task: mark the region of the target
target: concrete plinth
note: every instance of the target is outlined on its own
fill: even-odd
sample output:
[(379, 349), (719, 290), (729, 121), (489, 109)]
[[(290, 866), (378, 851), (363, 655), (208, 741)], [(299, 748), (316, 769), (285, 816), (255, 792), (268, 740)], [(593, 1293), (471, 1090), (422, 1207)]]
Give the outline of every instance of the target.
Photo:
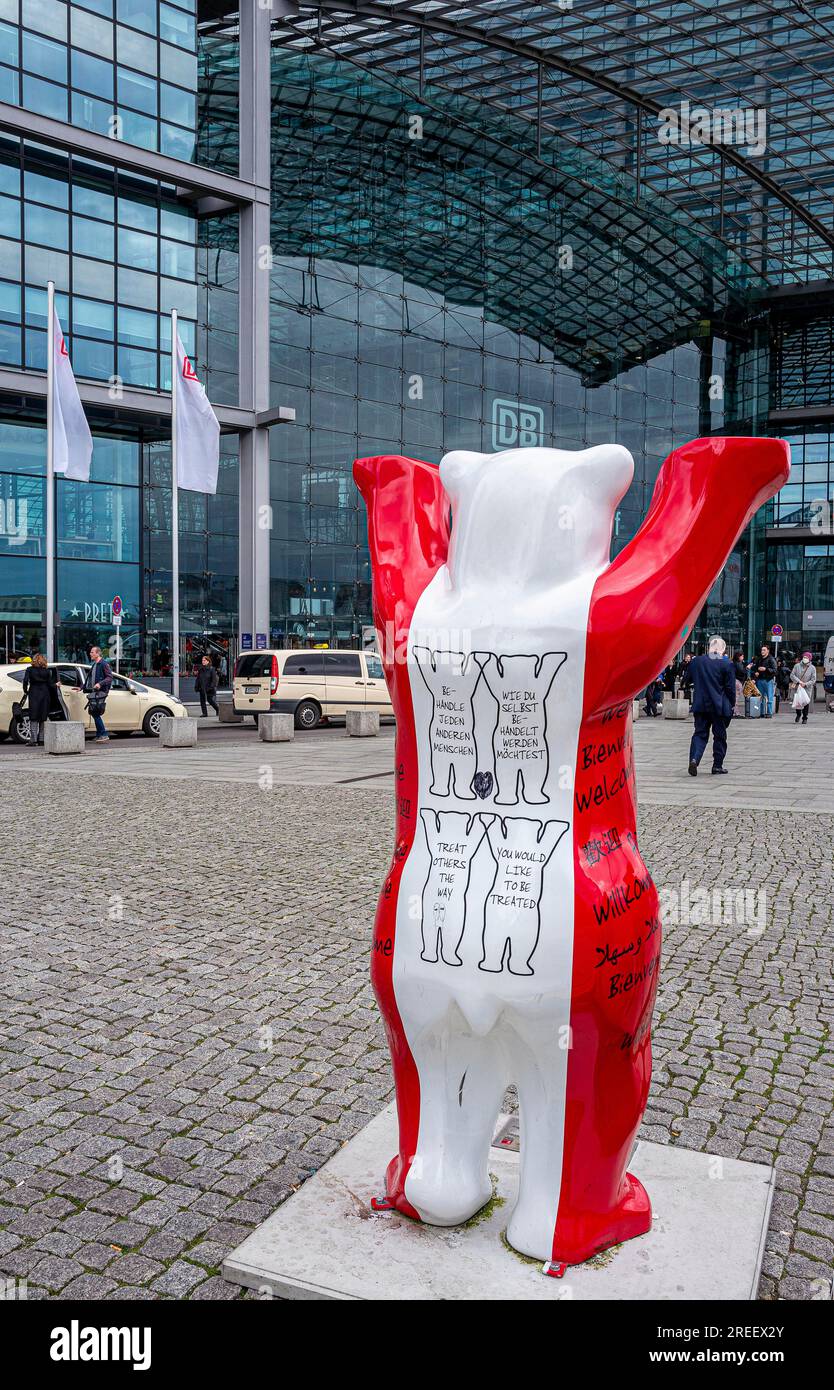
[(495, 1194), (492, 1202), (463, 1227), (441, 1228), (422, 1225), (394, 1212), (374, 1214), (369, 1203), (383, 1194), (383, 1174), (397, 1147), (396, 1113), (392, 1104), (332, 1158), (224, 1261), (222, 1275), (229, 1281), (286, 1299), (420, 1300), (748, 1300), (756, 1297), (774, 1183), (772, 1167), (641, 1141), (628, 1168), (644, 1182), (652, 1201), (654, 1216), (652, 1231), (568, 1270), (562, 1279), (544, 1276), (541, 1263), (512, 1252), (503, 1238), (518, 1191), (519, 1156), (507, 1141), (507, 1122), (499, 1123), (489, 1163)]
[(690, 708), (689, 703), (686, 699), (680, 698), (666, 698), (663, 702), (663, 719), (688, 719), (690, 712)]
[(260, 713), (258, 723), (258, 733), (261, 740), (267, 742), (279, 742), (292, 741), (294, 737), (294, 716), (290, 713)]
[(58, 755), (83, 753), (85, 749), (85, 727), (82, 721), (46, 721), (43, 726), (44, 747), (47, 753)]
[(241, 724), (243, 721), (243, 715), (236, 712), (232, 700), (229, 699), (223, 700), (218, 699), (218, 718), (220, 723), (226, 723)]
[(197, 745), (198, 726), (196, 717), (162, 717), (160, 721), (160, 742), (163, 747), (170, 748), (193, 747)]
[(646, 717), (646, 712), (644, 704), (641, 700), (635, 699), (632, 705), (632, 709), (633, 719), (635, 720)]
[(379, 735), (380, 723), (379, 714), (374, 711), (348, 711), (346, 715), (346, 735), (353, 737), (370, 737)]

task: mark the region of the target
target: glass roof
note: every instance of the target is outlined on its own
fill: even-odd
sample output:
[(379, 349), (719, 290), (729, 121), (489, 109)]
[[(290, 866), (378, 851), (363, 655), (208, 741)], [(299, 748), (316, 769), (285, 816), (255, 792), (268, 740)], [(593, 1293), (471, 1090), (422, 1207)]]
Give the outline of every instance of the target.
[[(299, 50), (325, 52), (397, 79), (414, 91), (440, 90), (513, 115), (533, 128), (537, 143), (555, 137), (562, 149), (577, 149), (671, 200), (703, 233), (723, 242), (771, 283), (834, 277), (834, 4), (790, 0), (716, 5), (713, 0), (605, 0), (556, 0), (541, 5), (524, 0), (475, 0), (465, 5), (432, 0), (301, 0), (279, 6), (288, 13), (274, 21), (275, 40)], [(664, 142), (670, 123), (658, 120), (659, 110), (676, 109), (680, 139)]]

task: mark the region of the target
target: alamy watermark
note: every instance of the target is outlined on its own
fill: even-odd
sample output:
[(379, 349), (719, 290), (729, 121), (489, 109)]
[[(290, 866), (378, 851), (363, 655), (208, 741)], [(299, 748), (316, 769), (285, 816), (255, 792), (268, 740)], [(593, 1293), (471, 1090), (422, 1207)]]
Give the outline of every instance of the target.
[(761, 155), (765, 152), (767, 140), (767, 113), (763, 107), (716, 107), (694, 106), (687, 98), (676, 107), (665, 107), (658, 112), (658, 138), (661, 144), (685, 147), (693, 146), (730, 145), (745, 149), (749, 155)]
[(709, 926), (732, 925), (746, 928), (747, 935), (754, 937), (761, 936), (766, 927), (767, 894), (765, 889), (738, 888), (731, 886), (721, 886), (710, 888), (693, 887), (688, 879), (683, 879), (678, 887), (663, 887), (658, 889), (661, 916), (665, 926)]

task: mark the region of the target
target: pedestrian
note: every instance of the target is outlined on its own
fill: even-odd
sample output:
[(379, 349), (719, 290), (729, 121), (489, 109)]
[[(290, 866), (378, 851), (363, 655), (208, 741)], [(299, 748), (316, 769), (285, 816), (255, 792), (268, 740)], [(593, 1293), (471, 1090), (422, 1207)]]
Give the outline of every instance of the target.
[(736, 692), (736, 676), (733, 664), (726, 656), (726, 643), (719, 637), (710, 638), (708, 654), (695, 658), (690, 667), (693, 683), (693, 700), (692, 707), (695, 727), (690, 746), (688, 771), (690, 776), (697, 776), (699, 763), (708, 744), (711, 731), (713, 740), (713, 774), (726, 774), (727, 770), (723, 765), (727, 749), (727, 730), (734, 711)]
[(733, 663), (735, 678), (735, 685), (736, 693), (734, 707), (734, 716), (745, 717), (749, 716), (749, 701), (744, 694), (744, 686), (748, 679), (748, 671), (743, 650), (737, 650), (733, 656)]
[(204, 655), (198, 668), (195, 683), (195, 691), (199, 695), (202, 713), (202, 717), (207, 717), (207, 701), (219, 715), (219, 709), (216, 697), (216, 693), (218, 686), (218, 675), (209, 655)]
[(688, 652), (684, 656), (679, 676), (680, 685), (683, 696), (691, 703), (692, 699), (692, 685), (691, 666), (693, 658), (692, 653)]
[(651, 717), (659, 717), (661, 713), (659, 702), (664, 687), (663, 672), (661, 672), (654, 681), (650, 682), (645, 691), (646, 714)]
[(780, 659), (777, 664), (776, 681), (776, 711), (778, 715), (781, 702), (787, 700), (790, 686), (790, 668), (784, 660)]
[(752, 664), (752, 673), (761, 697), (761, 706), (760, 713), (761, 717), (771, 718), (773, 714), (775, 681), (777, 668), (775, 660), (770, 654), (768, 646), (762, 645), (760, 655)]
[(795, 724), (802, 723), (807, 724), (808, 715), (815, 696), (817, 673), (810, 652), (805, 652), (790, 672), (790, 679), (792, 687), (795, 691), (792, 704), (795, 711)]
[(52, 705), (52, 689), (55, 685), (55, 670), (49, 667), (44, 655), (37, 653), (23, 675), (23, 693), (28, 696), (30, 743), (34, 746), (43, 745), (43, 726), (48, 719)]
[(107, 697), (113, 681), (113, 674), (108, 662), (103, 659), (100, 647), (94, 645), (89, 652), (91, 664), (84, 686), (88, 696), (88, 709), (93, 718), (96, 730), (95, 742), (105, 742), (110, 740), (103, 718)]

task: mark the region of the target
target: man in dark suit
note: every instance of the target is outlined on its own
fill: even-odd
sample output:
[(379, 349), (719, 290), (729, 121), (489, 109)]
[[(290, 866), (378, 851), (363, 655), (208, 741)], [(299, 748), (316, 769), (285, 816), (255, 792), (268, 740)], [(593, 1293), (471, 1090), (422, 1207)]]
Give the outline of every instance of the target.
[(736, 690), (734, 665), (726, 656), (726, 643), (718, 636), (709, 641), (709, 652), (694, 659), (688, 667), (694, 689), (692, 705), (695, 727), (691, 742), (688, 771), (691, 776), (697, 776), (698, 766), (712, 734), (713, 742), (713, 775), (727, 773), (723, 765), (727, 749), (727, 729), (734, 710)]

